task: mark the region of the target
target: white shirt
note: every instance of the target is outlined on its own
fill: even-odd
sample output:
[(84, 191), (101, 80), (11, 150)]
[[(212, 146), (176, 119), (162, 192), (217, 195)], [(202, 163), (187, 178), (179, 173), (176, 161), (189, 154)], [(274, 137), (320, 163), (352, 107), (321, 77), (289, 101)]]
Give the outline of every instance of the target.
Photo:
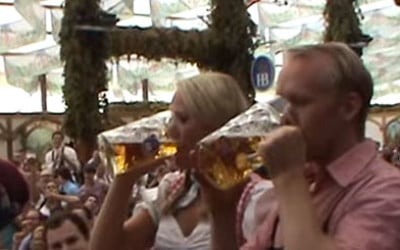
[[(81, 166), (80, 165), (77, 155), (76, 151), (72, 148), (67, 146), (63, 146), (57, 149), (53, 149), (46, 153), (45, 158), (45, 164), (46, 166), (49, 171), (53, 171), (54, 167), (58, 167), (59, 161), (61, 154), (71, 162), (77, 167)], [(64, 160), (64, 166), (71, 168), (69, 169), (73, 169), (73, 167), (68, 165), (68, 161)]]
[(179, 225), (175, 218), (171, 215), (166, 215), (161, 217), (156, 235), (155, 242), (153, 249), (158, 250), (211, 250), (211, 227), (209, 222), (203, 221), (199, 222), (190, 234), (186, 238), (183, 234)]
[[(211, 249), (211, 227), (209, 221), (200, 221), (191, 233), (186, 238), (183, 234), (179, 225), (174, 216), (167, 214), (162, 214), (159, 207), (155, 204), (159, 204), (167, 198), (168, 194), (171, 190), (171, 184), (177, 179), (180, 174), (179, 172), (175, 172), (166, 174), (161, 181), (157, 189), (157, 195), (153, 189), (144, 196), (144, 201), (138, 204), (134, 213), (141, 209), (146, 209), (152, 217), (153, 221), (158, 228), (155, 238), (153, 250), (207, 250)], [(154, 197), (155, 193), (158, 197)]]

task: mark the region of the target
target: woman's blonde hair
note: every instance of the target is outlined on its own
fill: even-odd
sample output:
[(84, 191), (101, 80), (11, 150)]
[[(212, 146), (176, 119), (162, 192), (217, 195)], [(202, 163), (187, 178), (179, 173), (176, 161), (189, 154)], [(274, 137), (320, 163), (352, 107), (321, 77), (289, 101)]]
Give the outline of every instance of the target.
[(232, 77), (226, 74), (214, 72), (207, 72), (181, 81), (177, 83), (177, 89), (183, 102), (190, 113), (200, 121), (204, 121), (216, 129), (226, 123), (230, 119), (246, 110), (249, 106), (249, 102), (240, 88), (238, 82)]
[[(238, 82), (232, 77), (226, 74), (214, 72), (207, 72), (178, 82), (177, 85), (177, 91), (182, 99), (183, 102), (190, 115), (195, 117), (198, 121), (203, 122), (212, 129), (217, 129), (234, 117), (246, 110), (251, 105), (240, 88)], [(174, 196), (168, 198), (166, 202), (160, 206), (163, 214), (172, 212), (175, 208), (176, 203), (189, 189), (192, 182), (186, 171), (185, 173), (186, 177), (181, 190), (178, 190)]]

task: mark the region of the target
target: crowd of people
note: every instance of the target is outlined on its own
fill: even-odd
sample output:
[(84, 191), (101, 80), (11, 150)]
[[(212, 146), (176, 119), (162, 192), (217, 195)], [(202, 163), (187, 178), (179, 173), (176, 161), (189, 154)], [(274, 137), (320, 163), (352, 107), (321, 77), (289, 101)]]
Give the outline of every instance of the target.
[[(1, 173), (7, 172), (11, 168), (19, 173), (27, 185), (30, 200), (25, 205), (23, 209), (1, 234), (0, 249), (24, 250), (63, 249), (59, 247), (60, 243), (52, 243), (55, 247), (46, 247), (43, 234), (46, 225), (62, 233), (53, 233), (64, 238), (63, 234), (74, 231), (79, 237), (80, 241), (86, 241), (86, 247), (89, 233), (102, 204), (108, 189), (111, 180), (105, 177), (105, 169), (99, 156), (98, 151), (94, 151), (91, 159), (83, 165), (78, 160), (77, 154), (73, 147), (67, 145), (64, 141), (64, 133), (57, 131), (52, 134), (52, 148), (45, 156), (42, 164), (34, 154), (21, 150), (16, 153), (12, 162), (0, 162), (5, 166)], [(149, 175), (152, 178), (142, 181), (136, 185), (136, 192), (133, 192), (129, 206), (134, 207), (135, 199), (139, 198), (139, 185), (148, 189), (149, 196), (154, 196), (154, 190), (162, 176), (166, 171), (166, 167), (161, 167)], [(16, 182), (13, 186), (17, 188), (12, 195), (20, 196), (24, 194), (21, 183)], [(75, 225), (73, 230), (60, 228), (64, 221), (70, 221)], [(77, 241), (76, 244), (82, 247), (83, 245)], [(57, 242), (57, 237), (50, 237), (50, 240), (55, 238)], [(85, 248), (71, 248), (74, 249), (87, 249)], [(11, 181), (16, 177), (10, 177)], [(126, 214), (128, 217), (132, 212)]]
[(277, 94), (288, 102), (281, 121), (282, 126), (272, 131), (260, 142), (257, 153), (264, 161), (267, 171), (256, 172), (243, 182), (228, 190), (216, 189), (202, 174), (205, 168), (191, 153), (197, 142), (251, 106), (233, 77), (220, 73), (208, 72), (179, 82), (170, 109), (173, 115), (168, 134), (178, 145), (178, 153), (171, 157), (164, 157), (132, 166), (126, 173), (108, 178), (105, 174), (105, 168), (96, 150), (88, 162), (81, 165), (73, 148), (65, 145), (63, 133), (53, 133), (53, 147), (46, 155), (43, 164), (26, 154), (20, 154), (16, 159), (16, 163), (0, 162), (0, 249), (43, 250), (72, 249), (76, 250), (149, 249), (205, 250), (209, 249), (228, 250), (238, 249), (301, 250), (396, 250), (400, 248), (400, 173), (396, 165), (396, 152), (380, 152), (375, 142), (365, 138), (365, 124), (373, 89), (372, 78), (360, 59), (350, 48), (340, 42), (291, 48), (278, 79)]
[(386, 161), (399, 168), (400, 168), (400, 145), (395, 145), (397, 144), (393, 143), (392, 144), (384, 146), (381, 150), (381, 153), (383, 157)]

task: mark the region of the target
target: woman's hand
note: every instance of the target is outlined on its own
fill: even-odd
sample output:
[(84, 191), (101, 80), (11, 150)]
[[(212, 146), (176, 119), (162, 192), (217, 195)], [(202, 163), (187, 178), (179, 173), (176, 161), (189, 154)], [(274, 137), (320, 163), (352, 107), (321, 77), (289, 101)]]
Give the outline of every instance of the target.
[(217, 213), (229, 210), (232, 211), (236, 211), (237, 204), (240, 199), (243, 190), (249, 180), (248, 178), (244, 179), (239, 183), (232, 187), (227, 189), (219, 189), (217, 185), (211, 182), (207, 177), (208, 172), (211, 168), (210, 164), (202, 155), (195, 152), (191, 152), (190, 157), (192, 164), (194, 167), (193, 171), (196, 179), (200, 184), (201, 188), (201, 193), (205, 203), (211, 213)]
[(223, 212), (229, 210), (236, 211), (236, 207), (239, 201), (242, 194), (243, 190), (247, 183), (248, 183), (249, 179), (245, 179), (240, 183), (233, 187), (229, 189), (223, 190), (217, 188), (207, 180), (199, 170), (195, 171), (195, 176), (196, 180), (200, 183), (202, 197), (208, 209), (212, 213), (218, 213)]
[(248, 179), (231, 188), (226, 190), (220, 190), (214, 187), (200, 172), (196, 172), (195, 175), (201, 186), (201, 196), (206, 207), (210, 213), (212, 241), (213, 249), (238, 249), (236, 230), (237, 223), (236, 216), (237, 206), (245, 186), (248, 182)]

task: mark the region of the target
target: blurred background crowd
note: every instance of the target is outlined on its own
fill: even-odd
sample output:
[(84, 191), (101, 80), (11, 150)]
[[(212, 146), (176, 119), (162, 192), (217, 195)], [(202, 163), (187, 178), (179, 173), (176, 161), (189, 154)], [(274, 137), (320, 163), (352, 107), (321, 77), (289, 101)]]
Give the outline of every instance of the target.
[[(104, 165), (100, 159), (98, 151), (94, 151), (91, 159), (83, 165), (79, 163), (74, 149), (71, 144), (64, 144), (64, 137), (62, 133), (56, 132), (52, 135), (53, 147), (46, 155), (45, 159), (41, 161), (33, 154), (20, 150), (15, 155), (14, 162), (1, 162), (2, 178), (11, 180), (10, 184), (15, 190), (10, 195), (10, 200), (23, 200), (23, 196), (29, 195), (29, 204), (20, 209), (18, 215), (15, 220), (9, 222), (1, 232), (0, 249), (42, 250), (46, 248), (44, 234), (45, 226), (58, 228), (65, 219), (77, 224), (73, 228), (75, 234), (83, 237), (76, 238), (87, 242), (87, 235), (91, 228), (103, 202), (111, 180), (107, 177)], [(135, 205), (143, 199), (154, 199), (157, 194), (157, 187), (159, 182), (166, 173), (173, 171), (167, 166), (162, 166), (153, 173), (148, 174), (135, 186), (132, 193), (130, 209), (126, 214), (127, 218), (132, 215)], [(30, 189), (24, 192), (23, 187), (14, 177), (7, 178), (7, 173), (11, 169), (21, 173)], [(61, 238), (64, 232), (54, 234)], [(75, 239), (72, 245), (81, 244)], [(71, 229), (64, 231), (71, 233)], [(54, 216), (54, 220), (48, 220)], [(3, 184), (7, 190), (8, 186)], [(61, 249), (56, 247), (50, 249)], [(2, 216), (6, 215), (1, 212)]]

